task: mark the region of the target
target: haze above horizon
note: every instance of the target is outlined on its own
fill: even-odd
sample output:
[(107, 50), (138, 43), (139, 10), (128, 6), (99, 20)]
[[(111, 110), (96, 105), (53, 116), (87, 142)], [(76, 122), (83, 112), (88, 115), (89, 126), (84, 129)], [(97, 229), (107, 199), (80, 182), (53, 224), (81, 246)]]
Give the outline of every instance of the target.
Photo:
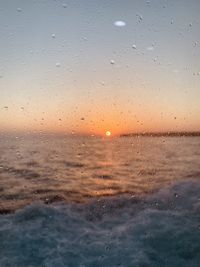
[(169, 131), (182, 132), (200, 131), (200, 39), (199, 24), (200, 2), (194, 0), (190, 1), (155, 1), (117, 1), (98, 0), (90, 1), (41, 1), (10, 0), (2, 2), (0, 9), (0, 32), (1, 36), (0, 51), (0, 132), (41, 132), (91, 134), (104, 135), (109, 132), (113, 135), (142, 132), (165, 132)]

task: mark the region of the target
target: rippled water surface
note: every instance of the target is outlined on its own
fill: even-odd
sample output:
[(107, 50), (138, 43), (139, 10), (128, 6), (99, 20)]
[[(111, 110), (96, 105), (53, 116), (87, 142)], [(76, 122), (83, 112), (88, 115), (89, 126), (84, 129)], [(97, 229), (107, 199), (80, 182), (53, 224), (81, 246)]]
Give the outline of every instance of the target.
[(9, 136), (1, 135), (0, 142), (0, 204), (1, 210), (12, 210), (26, 205), (38, 200), (46, 203), (50, 203), (58, 201), (73, 202), (84, 202), (92, 198), (111, 196), (125, 194), (132, 196), (143, 195), (156, 190), (172, 182), (181, 179), (199, 178), (200, 172), (200, 137), (143, 137), (109, 138), (105, 139), (92, 137), (40, 136)]
[(180, 267), (200, 267), (200, 137), (143, 137), (111, 138), (46, 136), (42, 135), (21, 137), (1, 136), (0, 145), (1, 152), (0, 157), (0, 263), (0, 267), (122, 267)]

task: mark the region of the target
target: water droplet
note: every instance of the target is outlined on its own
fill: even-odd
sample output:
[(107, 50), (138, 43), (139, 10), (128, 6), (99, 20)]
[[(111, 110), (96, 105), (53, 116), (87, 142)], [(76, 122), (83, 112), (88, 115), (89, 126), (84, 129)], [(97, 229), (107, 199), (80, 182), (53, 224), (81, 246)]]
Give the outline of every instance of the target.
[(21, 8), (17, 8), (17, 12), (22, 12), (22, 9)]
[(62, 6), (64, 8), (68, 7), (67, 6), (67, 4), (63, 3)]
[(177, 193), (176, 193), (174, 193), (174, 197), (176, 197), (177, 199), (178, 195)]
[(189, 26), (192, 27), (192, 23), (190, 23)]
[(61, 65), (58, 61), (56, 64), (56, 67), (60, 67)]
[(114, 25), (118, 27), (122, 27), (126, 26), (126, 23), (123, 21), (116, 21), (115, 20)]
[(173, 70), (174, 73), (178, 73), (179, 71), (176, 69)]
[(105, 247), (105, 250), (108, 251), (111, 249), (109, 245)]
[(111, 59), (110, 64), (114, 65), (116, 63), (114, 62), (116, 61), (112, 60)]
[(136, 49), (136, 45), (134, 43), (132, 46), (133, 49)]
[(138, 22), (141, 23), (143, 19), (143, 16), (138, 14), (136, 15), (138, 18)]
[(53, 37), (51, 38), (55, 38), (56, 37), (55, 34), (50, 35)]
[(148, 51), (153, 51), (154, 50), (154, 46), (150, 46), (146, 48)]

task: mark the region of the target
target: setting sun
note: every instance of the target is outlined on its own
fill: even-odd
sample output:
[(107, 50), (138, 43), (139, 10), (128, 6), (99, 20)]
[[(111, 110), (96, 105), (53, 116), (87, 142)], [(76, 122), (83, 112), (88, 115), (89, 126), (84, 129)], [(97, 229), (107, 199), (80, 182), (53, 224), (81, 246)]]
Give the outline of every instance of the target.
[(111, 136), (111, 132), (110, 131), (106, 131), (106, 135), (107, 137)]

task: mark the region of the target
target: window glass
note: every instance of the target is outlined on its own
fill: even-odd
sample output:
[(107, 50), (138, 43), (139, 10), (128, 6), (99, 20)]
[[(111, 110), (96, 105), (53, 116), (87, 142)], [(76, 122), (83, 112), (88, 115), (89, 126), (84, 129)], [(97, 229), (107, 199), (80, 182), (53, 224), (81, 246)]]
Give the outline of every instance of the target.
[(0, 267), (87, 267), (146, 266), (153, 267), (200, 266), (200, 181), (200, 18), (200, 1), (174, 0), (84, 0), (0, 0)]

